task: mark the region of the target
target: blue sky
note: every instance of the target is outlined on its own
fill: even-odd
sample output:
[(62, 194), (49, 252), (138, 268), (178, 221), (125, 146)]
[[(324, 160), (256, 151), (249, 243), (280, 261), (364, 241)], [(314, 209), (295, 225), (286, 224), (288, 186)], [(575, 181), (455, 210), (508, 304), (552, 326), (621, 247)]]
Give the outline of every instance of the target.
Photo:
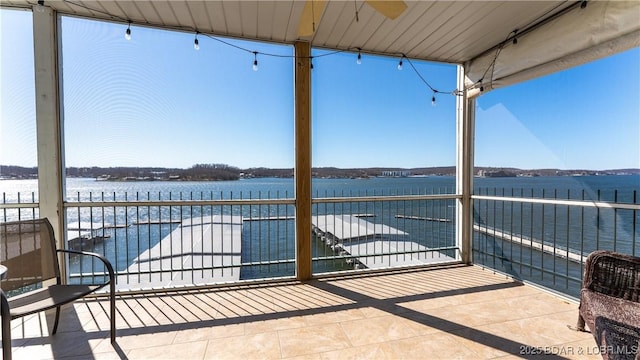
[[(199, 163), (224, 163), (240, 167), (294, 167), (293, 98), (293, 52), (292, 47), (226, 40), (249, 53), (200, 34), (200, 51), (193, 50), (194, 34), (170, 32), (132, 26), (132, 40), (124, 40), (126, 25), (66, 18), (62, 19), (65, 150), (67, 166), (142, 166), (187, 167)], [(640, 50), (636, 48), (580, 67), (484, 94), (477, 99), (476, 166), (509, 166), (521, 168), (603, 169), (640, 167)], [(402, 72), (397, 69), (398, 59), (363, 56), (361, 65), (356, 64), (356, 53), (342, 53), (323, 56), (326, 52), (314, 50), (313, 91), (313, 166), (360, 167), (380, 166), (395, 167), (451, 166), (455, 163), (455, 96), (438, 93), (435, 107), (431, 103), (432, 93), (405, 60)], [(0, 164), (35, 166), (35, 110), (30, 12), (1, 10)], [(456, 84), (456, 66), (412, 61), (420, 73), (437, 90), (452, 91)], [(252, 71), (253, 51), (258, 51), (259, 71)]]

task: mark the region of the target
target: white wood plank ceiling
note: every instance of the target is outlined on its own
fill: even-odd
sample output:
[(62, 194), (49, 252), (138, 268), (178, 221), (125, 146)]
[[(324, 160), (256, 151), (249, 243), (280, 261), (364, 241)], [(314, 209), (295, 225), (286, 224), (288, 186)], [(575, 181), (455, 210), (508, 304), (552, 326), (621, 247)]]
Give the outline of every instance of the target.
[[(315, 33), (307, 37), (299, 37), (298, 28), (305, 4), (305, 0), (253, 1), (205, 1), (177, 0), (167, 1), (73, 0), (69, 1), (46, 0), (45, 5), (53, 8), (62, 14), (108, 20), (127, 24), (130, 20), (133, 26), (141, 25), (222, 36), (291, 44), (298, 40), (310, 41), (313, 47), (347, 50), (361, 48), (363, 53), (374, 53), (392, 56), (403, 54), (410, 58), (452, 63), (463, 63), (476, 57), (504, 41), (517, 29), (524, 29), (569, 6), (575, 6), (575, 2), (561, 1), (405, 1), (407, 8), (400, 16), (393, 20), (384, 16), (363, 0), (328, 1), (315, 26)], [(0, 0), (1, 5), (7, 7), (30, 7), (37, 4), (37, 0)], [(356, 8), (359, 13), (356, 22)]]

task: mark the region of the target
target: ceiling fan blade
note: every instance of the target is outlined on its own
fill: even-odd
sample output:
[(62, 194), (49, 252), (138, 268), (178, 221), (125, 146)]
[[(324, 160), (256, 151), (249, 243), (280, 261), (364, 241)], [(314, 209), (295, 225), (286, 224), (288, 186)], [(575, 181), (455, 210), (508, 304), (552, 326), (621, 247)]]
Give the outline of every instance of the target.
[(385, 1), (371, 0), (365, 0), (367, 4), (368, 4), (376, 10), (388, 18), (392, 20), (396, 18), (402, 14), (407, 8), (407, 6), (404, 1), (398, 0), (389, 0)]
[(298, 36), (305, 37), (313, 35), (318, 26), (326, 5), (326, 0), (307, 0), (303, 9), (302, 13), (300, 17), (298, 28)]

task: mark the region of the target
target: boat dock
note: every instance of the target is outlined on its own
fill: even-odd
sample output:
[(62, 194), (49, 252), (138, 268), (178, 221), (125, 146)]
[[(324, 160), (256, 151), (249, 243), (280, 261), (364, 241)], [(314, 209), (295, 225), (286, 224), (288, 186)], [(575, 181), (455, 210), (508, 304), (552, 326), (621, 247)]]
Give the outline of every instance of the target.
[(386, 225), (372, 223), (354, 215), (322, 215), (313, 217), (313, 232), (317, 236), (336, 252), (344, 256), (352, 256), (351, 261), (356, 262), (359, 268), (364, 267), (373, 269), (387, 267), (393, 267), (425, 264), (449, 261), (455, 260), (439, 252), (434, 251), (423, 245), (407, 240), (408, 233)]
[(241, 216), (225, 215), (216, 215), (187, 219), (181, 222), (179, 226), (166, 236), (156, 245), (140, 254), (128, 268), (129, 272), (142, 274), (127, 276), (128, 288), (133, 284), (145, 288), (156, 288), (179, 285), (202, 284), (217, 282), (238, 281), (240, 277), (242, 233), (243, 220)]
[(111, 224), (106, 224), (99, 222), (94, 223), (88, 222), (70, 222), (67, 227), (67, 248), (74, 250), (88, 250), (93, 251), (93, 246), (104, 241), (104, 239), (110, 237), (105, 234), (104, 229), (115, 228), (115, 226)]
[[(139, 255), (128, 267), (127, 272), (136, 275), (123, 275), (122, 283), (129, 287), (138, 287), (143, 289), (185, 285), (227, 282), (240, 280), (240, 272), (242, 264), (242, 237), (244, 221), (256, 221), (258, 218), (246, 218), (224, 214), (186, 219), (156, 244)], [(376, 268), (418, 265), (449, 261), (454, 259), (425, 246), (408, 240), (407, 232), (382, 224), (375, 224), (362, 218), (372, 216), (367, 214), (343, 215), (317, 215), (312, 218), (313, 232), (336, 254), (344, 257), (357, 268)], [(260, 220), (287, 219), (289, 217), (264, 217)]]
[(365, 238), (376, 238), (387, 237), (385, 238), (404, 236), (409, 234), (389, 226), (381, 224), (375, 224), (360, 218), (360, 216), (352, 215), (318, 215), (312, 217), (312, 222), (313, 228), (317, 231), (325, 234), (329, 234), (336, 239), (341, 241)]
[(450, 222), (453, 220), (446, 218), (441, 218), (425, 217), (417, 216), (401, 215), (397, 215), (394, 217), (401, 219), (419, 220), (435, 222)]
[(490, 227), (474, 225), (474, 230), (484, 234), (505, 240), (526, 247), (540, 251), (576, 262), (585, 262), (587, 257), (583, 256), (579, 253), (558, 248), (551, 245), (544, 245), (541, 241), (533, 239), (518, 236), (500, 231)]

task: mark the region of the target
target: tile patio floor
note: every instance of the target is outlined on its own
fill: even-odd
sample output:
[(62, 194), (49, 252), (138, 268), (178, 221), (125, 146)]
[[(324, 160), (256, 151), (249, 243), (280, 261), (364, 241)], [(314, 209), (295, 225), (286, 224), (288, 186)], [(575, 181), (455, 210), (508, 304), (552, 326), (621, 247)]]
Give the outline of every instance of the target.
[[(341, 359), (357, 358), (394, 359), (592, 358), (599, 359), (591, 334), (571, 331), (567, 326), (576, 324), (577, 304), (476, 266), (453, 265), (419, 270), (328, 278), (303, 283), (287, 282), (146, 295), (122, 295), (117, 300), (117, 346), (109, 343), (108, 301), (101, 299), (86, 299), (64, 308), (58, 333), (51, 337), (47, 329), (52, 323), (52, 314), (32, 316), (12, 321), (13, 359)], [(531, 353), (548, 352), (546, 356)]]

